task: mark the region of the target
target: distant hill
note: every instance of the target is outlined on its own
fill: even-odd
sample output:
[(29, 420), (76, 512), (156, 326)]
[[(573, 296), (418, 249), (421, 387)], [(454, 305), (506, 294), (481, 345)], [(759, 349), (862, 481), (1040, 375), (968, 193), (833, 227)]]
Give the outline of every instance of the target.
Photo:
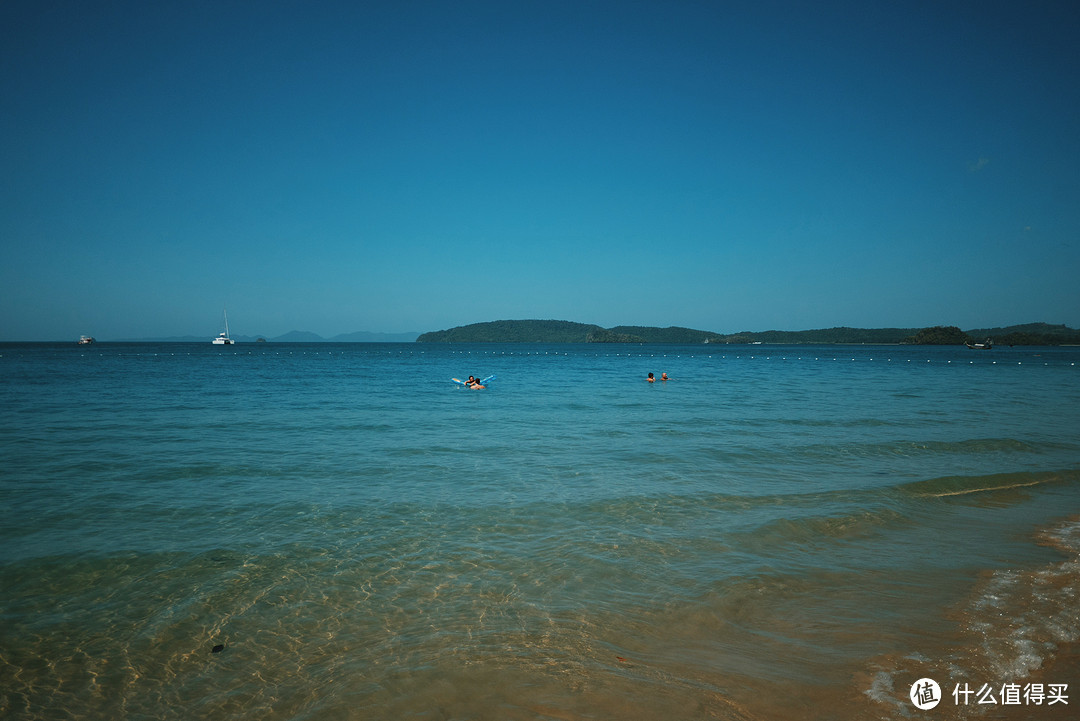
[(324, 338), (314, 333), (305, 331), (295, 331), (295, 330), (272, 339), (267, 339), (273, 342), (287, 342), (291, 343), (316, 342), (327, 342)]
[(567, 343), (588, 342), (589, 334), (604, 331), (600, 326), (557, 320), (505, 320), (479, 323), (438, 331), (421, 334), (415, 341), (423, 343), (480, 342), (520, 342)]
[(376, 342), (381, 343), (404, 342), (414, 342), (420, 334), (415, 332), (405, 333), (381, 333), (362, 331), (352, 333), (336, 335), (330, 339), (330, 342)]
[(724, 336), (722, 342), (733, 343), (757, 342), (775, 344), (899, 344), (914, 335), (918, 329), (910, 328), (894, 328), (866, 329), (846, 327), (797, 331), (778, 331), (774, 330), (759, 332), (745, 331)]
[(968, 335), (979, 341), (989, 338), (998, 345), (1080, 345), (1080, 330), (1072, 329), (1064, 325), (1052, 325), (1044, 323), (1032, 323), (1001, 328), (979, 329), (967, 331)]
[(609, 330), (611, 332), (641, 338), (639, 342), (677, 344), (695, 344), (709, 342), (722, 342), (722, 336), (715, 333), (681, 327), (669, 327), (665, 328), (634, 326), (618, 326)]
[[(265, 336), (231, 335), (234, 341), (241, 343), (264, 341), (278, 343), (320, 343), (324, 342), (343, 343), (369, 342), (380, 343), (410, 343), (415, 341), (419, 334), (415, 332), (405, 333), (381, 333), (362, 331), (338, 335), (328, 339), (309, 331), (291, 331), (285, 334), (271, 338)], [(210, 342), (211, 336), (180, 336), (130, 339), (121, 339), (115, 342), (180, 342), (191, 343)]]
[(964, 331), (954, 326), (938, 326), (927, 328), (894, 328), (866, 329), (843, 327), (801, 331), (771, 331), (725, 334), (679, 327), (618, 326), (606, 329), (596, 325), (554, 320), (502, 320), (473, 324), (421, 334), (415, 341), (425, 343), (473, 343), (506, 342), (581, 343), (590, 342), (692, 344), (715, 343), (741, 344), (752, 343), (783, 344), (924, 344), (951, 345), (989, 338), (998, 345), (1047, 345), (1080, 344), (1080, 330), (1038, 323), (991, 329)]

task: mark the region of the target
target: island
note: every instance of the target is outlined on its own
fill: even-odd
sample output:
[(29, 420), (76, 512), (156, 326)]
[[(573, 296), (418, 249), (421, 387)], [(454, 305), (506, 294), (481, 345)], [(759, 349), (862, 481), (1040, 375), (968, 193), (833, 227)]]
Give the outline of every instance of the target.
[(503, 320), (477, 323), (420, 334), (415, 341), (419, 343), (626, 343), (693, 344), (886, 344), (960, 345), (988, 340), (999, 346), (1026, 345), (1080, 345), (1080, 331), (1066, 326), (1041, 323), (964, 331), (955, 326), (936, 326), (924, 328), (888, 328), (870, 329), (843, 327), (798, 331), (745, 331), (729, 334), (679, 327), (620, 326), (605, 328), (598, 325), (560, 320), (531, 320)]

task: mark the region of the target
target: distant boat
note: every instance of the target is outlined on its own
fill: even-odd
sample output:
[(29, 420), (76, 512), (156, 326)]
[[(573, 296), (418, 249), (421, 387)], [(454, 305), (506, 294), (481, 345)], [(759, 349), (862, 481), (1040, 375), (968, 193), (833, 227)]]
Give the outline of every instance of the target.
[(967, 342), (966, 344), (968, 348), (973, 349), (983, 349), (988, 350), (993, 348), (992, 340), (988, 338), (984, 343), (977, 343)]
[(80, 346), (81, 345), (91, 344), (95, 342), (95, 340), (92, 336), (82, 335), (77, 342)]
[(212, 344), (219, 345), (227, 345), (236, 343), (229, 336), (229, 332), (227, 320), (227, 313), (223, 309), (225, 330), (212, 340)]

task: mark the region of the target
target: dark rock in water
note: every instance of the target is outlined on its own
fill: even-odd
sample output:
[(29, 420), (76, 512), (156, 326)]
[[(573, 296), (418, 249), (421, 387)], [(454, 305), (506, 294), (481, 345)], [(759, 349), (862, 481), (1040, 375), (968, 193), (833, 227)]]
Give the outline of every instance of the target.
[(218, 653), (223, 651), (225, 647), (223, 644), (217, 644), (219, 645), (215, 645), (212, 649), (212, 653)]

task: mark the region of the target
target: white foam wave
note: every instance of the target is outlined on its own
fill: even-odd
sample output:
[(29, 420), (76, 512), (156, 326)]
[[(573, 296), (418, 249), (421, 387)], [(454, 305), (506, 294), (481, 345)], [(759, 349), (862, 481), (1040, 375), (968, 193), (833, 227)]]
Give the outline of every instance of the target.
[(1051, 546), (1066, 554), (1065, 559), (1037, 569), (1010, 569), (989, 573), (977, 587), (967, 603), (959, 609), (957, 642), (927, 657), (918, 654), (883, 661), (864, 693), (872, 700), (890, 708), (891, 717), (908, 717), (908, 708), (899, 698), (904, 695), (895, 686), (901, 679), (929, 676), (948, 683), (997, 683), (1021, 681), (1040, 669), (1065, 645), (1080, 642), (1080, 519), (1071, 519), (1040, 532), (1036, 537), (1041, 544)]

